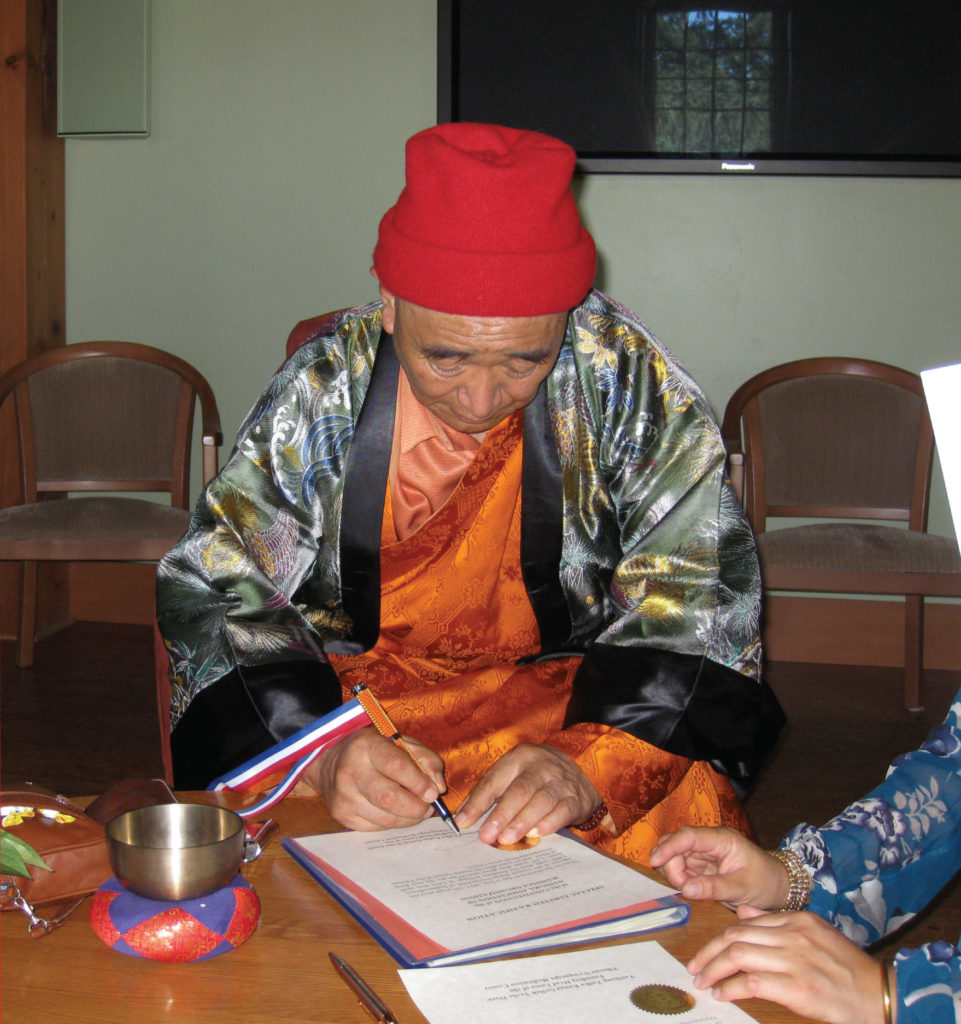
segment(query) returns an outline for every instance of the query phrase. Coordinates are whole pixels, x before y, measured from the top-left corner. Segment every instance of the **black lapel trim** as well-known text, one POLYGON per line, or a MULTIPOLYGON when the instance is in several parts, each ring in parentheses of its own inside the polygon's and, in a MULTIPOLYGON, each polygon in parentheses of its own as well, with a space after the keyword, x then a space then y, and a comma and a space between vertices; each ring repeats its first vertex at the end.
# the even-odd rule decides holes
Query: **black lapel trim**
POLYGON ((728 667, 704 657, 648 647, 627 647, 595 643, 587 652, 577 672, 563 728, 585 721, 615 727, 670 753, 696 760, 706 760, 745 792, 775 744, 786 718, 775 695, 765 682, 757 682, 728 667))
POLYGON ((390 334, 382 331, 369 384, 347 457, 341 514, 340 559, 342 598, 345 611, 352 620, 351 634, 345 640, 325 645, 330 651, 338 653, 360 653, 374 646, 379 635, 380 617, 380 539, 390 459, 399 371, 399 364, 390 334))
POLYGON ((176 788, 195 790, 205 789, 217 777, 233 769, 340 706, 342 702, 340 683, 329 664, 309 659, 256 666, 238 667, 205 688, 193 699, 171 734, 171 750, 176 788))
POLYGON ((560 583, 559 572, 562 548, 563 510, 562 473, 547 406, 546 379, 524 411, 522 475, 521 561, 523 578, 540 631, 542 655, 562 649, 569 640, 572 630, 570 612, 560 583))

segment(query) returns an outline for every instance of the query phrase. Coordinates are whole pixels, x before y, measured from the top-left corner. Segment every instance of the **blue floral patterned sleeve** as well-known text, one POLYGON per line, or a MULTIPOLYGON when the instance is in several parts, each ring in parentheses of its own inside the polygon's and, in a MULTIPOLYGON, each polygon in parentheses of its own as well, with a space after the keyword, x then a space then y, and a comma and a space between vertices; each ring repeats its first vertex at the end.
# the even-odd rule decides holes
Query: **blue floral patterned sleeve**
MULTIPOLYGON (((933 729, 920 749, 896 758, 883 783, 819 829, 801 824, 786 837, 783 845, 796 851, 813 871, 814 884, 809 909, 831 923, 859 946, 867 946, 898 928, 922 909, 961 867, 961 693, 957 694, 944 722, 933 729)), ((899 1010, 897 1024, 957 1024, 961 1019, 961 956, 956 945, 938 940, 915 950, 901 949, 895 961, 899 1010)))

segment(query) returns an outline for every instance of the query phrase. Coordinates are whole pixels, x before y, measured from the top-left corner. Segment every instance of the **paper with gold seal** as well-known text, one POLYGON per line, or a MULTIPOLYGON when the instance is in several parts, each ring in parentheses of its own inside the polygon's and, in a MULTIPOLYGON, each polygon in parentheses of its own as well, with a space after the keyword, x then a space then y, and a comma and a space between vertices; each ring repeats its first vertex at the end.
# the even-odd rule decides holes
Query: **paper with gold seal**
POLYGON ((696 991, 686 968, 655 941, 644 941, 618 946, 429 970, 401 970, 400 976, 410 995, 430 1024, 511 1024, 515 1022, 601 1020, 608 1024, 750 1024, 754 1019, 734 1004, 716 1001, 709 991, 696 991))

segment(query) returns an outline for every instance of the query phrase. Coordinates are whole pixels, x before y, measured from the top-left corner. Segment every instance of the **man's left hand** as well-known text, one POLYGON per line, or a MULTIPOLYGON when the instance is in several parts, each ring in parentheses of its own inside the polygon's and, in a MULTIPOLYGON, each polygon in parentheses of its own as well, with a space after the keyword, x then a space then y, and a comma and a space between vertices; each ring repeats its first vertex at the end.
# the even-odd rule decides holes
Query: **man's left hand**
POLYGON ((493 807, 491 813, 479 831, 479 838, 486 843, 511 844, 528 835, 544 836, 566 826, 587 820, 601 802, 601 797, 588 778, 570 757, 558 750, 547 746, 524 743, 512 749, 487 770, 456 814, 456 821, 463 827, 469 827, 493 807))

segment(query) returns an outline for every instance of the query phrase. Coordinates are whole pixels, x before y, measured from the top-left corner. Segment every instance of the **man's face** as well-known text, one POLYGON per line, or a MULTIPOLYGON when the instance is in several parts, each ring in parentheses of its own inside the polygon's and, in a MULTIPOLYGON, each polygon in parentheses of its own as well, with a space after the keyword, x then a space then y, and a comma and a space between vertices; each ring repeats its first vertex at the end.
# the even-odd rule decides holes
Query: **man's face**
POLYGON ((467 434, 483 434, 513 412, 527 405, 556 361, 566 330, 567 312, 519 318, 466 317, 427 309, 396 298, 382 287, 384 329, 393 335, 395 347, 416 399, 452 428, 467 434))

